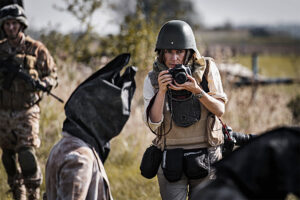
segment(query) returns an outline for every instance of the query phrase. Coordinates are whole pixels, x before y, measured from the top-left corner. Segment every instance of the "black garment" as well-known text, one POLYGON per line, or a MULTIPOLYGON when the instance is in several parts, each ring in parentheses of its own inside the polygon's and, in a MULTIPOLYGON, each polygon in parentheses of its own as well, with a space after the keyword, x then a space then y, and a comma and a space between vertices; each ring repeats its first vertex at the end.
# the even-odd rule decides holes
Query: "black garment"
POLYGON ((134 78, 137 69, 133 66, 127 67, 122 76, 120 76, 120 72, 128 63, 130 58, 130 54, 122 54, 118 56, 104 67, 96 72, 83 82, 78 87, 71 95, 65 106, 66 119, 63 125, 63 130, 81 139, 95 148, 99 155, 103 163, 107 157, 110 149, 109 141, 120 133, 122 129, 129 117, 131 103, 136 87, 134 78))
POLYGON ((208 199, 213 200, 219 200, 228 199, 233 200, 256 199, 285 199, 288 193, 292 193, 300 197, 300 172, 299 168, 300 164, 300 128, 283 127, 272 130, 252 139, 246 144, 233 152, 222 160, 216 163, 217 179, 208 183, 204 187, 199 189, 194 199, 200 200, 204 200, 208 199))

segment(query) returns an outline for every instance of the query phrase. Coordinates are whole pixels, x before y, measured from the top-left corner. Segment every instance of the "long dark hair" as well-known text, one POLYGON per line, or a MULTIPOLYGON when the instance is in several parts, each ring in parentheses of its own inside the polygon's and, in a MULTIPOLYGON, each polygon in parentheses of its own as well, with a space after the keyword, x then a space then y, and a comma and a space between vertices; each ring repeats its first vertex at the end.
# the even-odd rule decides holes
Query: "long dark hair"
MULTIPOLYGON (((196 54, 192 49, 186 49, 186 55, 185 53, 184 63, 182 64, 186 65, 192 60, 194 60, 197 55, 196 54)), ((163 64, 165 63, 164 56, 165 49, 161 49, 157 50, 157 58, 159 62, 163 64)))

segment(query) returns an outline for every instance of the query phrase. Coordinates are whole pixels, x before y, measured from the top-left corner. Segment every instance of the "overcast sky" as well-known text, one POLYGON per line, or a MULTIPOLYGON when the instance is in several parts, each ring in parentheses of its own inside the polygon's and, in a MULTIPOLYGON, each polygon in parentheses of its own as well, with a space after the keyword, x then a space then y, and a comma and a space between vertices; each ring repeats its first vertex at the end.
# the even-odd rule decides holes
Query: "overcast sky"
MULTIPOLYGON (((284 23, 289 23, 300 24, 300 17, 299 13, 300 4, 300 0, 195 0, 196 4, 196 9, 200 12, 203 19, 202 20, 206 26, 214 26, 223 24, 225 22, 230 22, 234 25, 250 24, 269 25, 276 25, 284 23)), ((61 0, 25 0, 25 9, 30 25, 36 28, 45 28, 49 26, 53 29, 55 29, 66 32, 80 29, 78 22, 74 17, 67 13, 63 13, 54 9, 52 4, 64 5, 61 0)), ((115 15, 104 9, 101 9, 93 18, 93 25, 97 27, 97 30, 105 34, 118 31, 118 27, 115 22, 115 15)), ((123 0, 124 3, 131 0, 123 0)))

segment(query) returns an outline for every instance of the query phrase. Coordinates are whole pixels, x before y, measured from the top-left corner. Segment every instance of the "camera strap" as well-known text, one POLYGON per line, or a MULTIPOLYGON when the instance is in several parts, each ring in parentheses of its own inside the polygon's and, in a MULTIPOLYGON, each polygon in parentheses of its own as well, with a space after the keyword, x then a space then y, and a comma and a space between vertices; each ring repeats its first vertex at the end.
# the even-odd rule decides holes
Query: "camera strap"
POLYGON ((226 135, 228 139, 229 140, 230 140, 231 142, 232 138, 230 134, 227 129, 227 125, 220 119, 222 118, 217 117, 220 121, 222 125, 223 129, 223 133, 226 134, 226 135))

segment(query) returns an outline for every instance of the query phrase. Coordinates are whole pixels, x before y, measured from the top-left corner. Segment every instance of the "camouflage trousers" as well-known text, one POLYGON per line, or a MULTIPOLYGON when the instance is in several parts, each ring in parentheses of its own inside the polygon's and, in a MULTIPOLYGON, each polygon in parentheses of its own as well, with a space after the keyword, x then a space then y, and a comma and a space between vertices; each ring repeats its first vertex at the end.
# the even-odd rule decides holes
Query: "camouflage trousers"
POLYGON ((30 108, 26 110, 17 111, 3 110, 0 111, 0 148, 10 149, 16 151, 21 147, 30 146, 38 148, 40 145, 40 140, 38 135, 39 131, 40 108, 36 104, 30 108))
POLYGON ((39 187, 42 182, 42 174, 36 157, 34 148, 38 148, 40 145, 40 140, 38 135, 39 131, 40 108, 36 105, 26 110, 17 111, 5 110, 0 110, 0 146, 3 151, 2 154, 2 161, 6 170, 8 180, 7 180, 13 194, 13 198, 16 200, 21 200, 25 198, 25 194, 27 193, 28 199, 39 199, 39 187), (16 163, 19 162, 19 165, 16 163))

